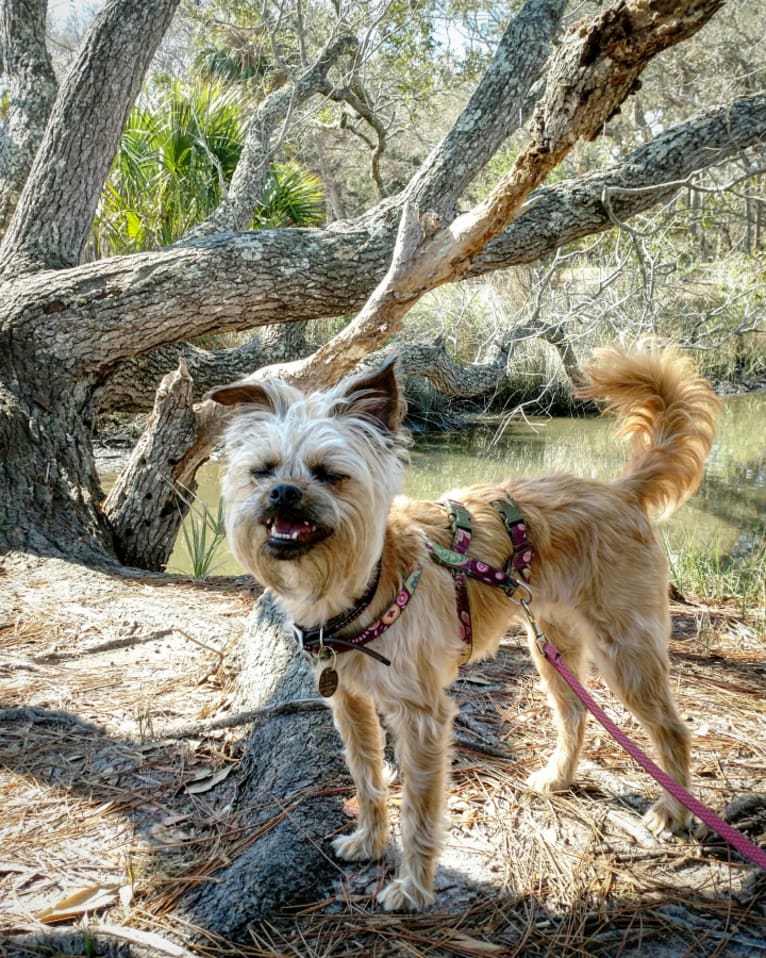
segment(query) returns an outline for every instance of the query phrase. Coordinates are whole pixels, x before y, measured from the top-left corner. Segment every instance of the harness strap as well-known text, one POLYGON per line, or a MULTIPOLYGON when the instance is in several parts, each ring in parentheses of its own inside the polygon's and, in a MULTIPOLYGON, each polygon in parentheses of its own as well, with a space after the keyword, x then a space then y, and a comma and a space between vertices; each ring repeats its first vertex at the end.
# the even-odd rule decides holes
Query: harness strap
MULTIPOLYGON (((462 564, 449 566, 454 580, 459 637, 468 648, 462 664, 470 660, 473 649, 473 636, 467 582, 467 573, 462 564)), ((465 556, 470 545, 472 534, 472 526, 470 514, 463 504, 455 500, 445 500, 444 504, 448 512, 453 534, 452 552, 460 557, 465 556)))
POLYGON ((516 572, 521 575, 525 582, 529 582, 531 575, 531 563, 533 556, 533 551, 528 540, 525 521, 515 501, 510 498, 492 501, 492 505, 503 520, 508 535, 513 545, 513 552, 506 566, 506 571, 510 577, 516 572))
POLYGON ((412 599, 422 574, 422 567, 417 567, 407 575, 393 603, 378 620, 354 635, 341 637, 334 634, 330 626, 344 618, 346 623, 351 620, 344 617, 337 617, 325 626, 305 630, 297 624, 293 624, 293 633, 304 651, 318 655, 324 648, 339 653, 355 649, 369 655, 387 666, 391 664, 389 660, 371 649, 366 648, 367 644, 380 636, 392 626, 412 599))
POLYGON ((449 569, 454 577, 459 636, 469 649, 461 664, 465 664, 472 656, 473 638, 467 582, 467 578, 471 577, 492 586, 501 588, 510 599, 515 599, 516 592, 521 588, 527 592, 533 551, 528 539, 524 520, 515 502, 510 498, 503 500, 494 500, 492 505, 498 513, 504 524, 512 543, 513 549, 505 570, 498 570, 481 561, 466 555, 471 539, 471 516, 463 504, 455 500, 446 500, 442 503, 448 514, 453 534, 452 548, 446 548, 426 539, 426 546, 434 559, 449 569), (513 577, 515 573, 521 576, 522 582, 513 577))

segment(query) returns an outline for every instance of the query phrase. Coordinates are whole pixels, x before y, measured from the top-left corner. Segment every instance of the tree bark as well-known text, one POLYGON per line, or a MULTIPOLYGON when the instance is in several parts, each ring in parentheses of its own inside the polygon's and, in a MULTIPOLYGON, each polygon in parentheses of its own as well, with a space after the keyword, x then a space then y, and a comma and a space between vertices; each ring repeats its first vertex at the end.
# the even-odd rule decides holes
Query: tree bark
MULTIPOLYGON (((183 361, 193 381, 193 399, 199 401, 206 392, 224 382, 234 381, 271 362, 295 358, 305 353, 305 340, 302 349, 300 344, 301 336, 291 337, 287 344, 288 353, 275 353, 272 341, 259 333, 249 342, 234 348, 209 350, 187 343, 164 346, 120 364, 97 392, 96 401, 99 412, 112 412, 143 413, 150 409, 156 397, 157 384, 183 361)), ((301 324, 296 323, 281 327, 266 327, 291 330, 296 327, 300 330, 301 324)))
POLYGON ((244 658, 239 676, 237 708, 257 709, 285 705, 285 712, 256 725, 248 740, 236 805, 247 817, 248 832, 260 835, 227 867, 186 896, 178 909, 181 917, 230 941, 245 941, 248 924, 265 920, 289 905, 313 900, 339 872, 329 848, 329 838, 347 823, 342 813, 342 796, 350 791, 351 784, 329 710, 318 705, 317 709, 289 711, 289 703, 317 697, 313 679, 274 601, 267 592, 256 604, 243 645, 244 658))
POLYGON ((0 346, 0 451, 0 554, 12 548, 85 563, 105 564, 114 559, 112 532, 99 507, 103 497, 92 452, 92 423, 88 415, 90 390, 88 381, 74 382, 59 375, 55 361, 44 355, 30 355, 24 343, 18 349, 11 338, 0 346))
POLYGON ((193 381, 182 359, 178 369, 164 378, 157 393, 152 418, 104 503, 104 512, 114 534, 117 556, 124 565, 154 570, 164 569, 172 550, 180 526, 189 509, 197 487, 195 472, 208 458, 220 430, 222 414, 208 402, 196 415, 193 406, 193 381))
POLYGON ((14 212, 40 143, 57 90, 57 82, 45 41, 47 0, 8 0, 3 4, 0 16, 0 51, 4 73, 10 78, 9 101, 7 116, 0 127, 0 233, 4 232, 14 212))

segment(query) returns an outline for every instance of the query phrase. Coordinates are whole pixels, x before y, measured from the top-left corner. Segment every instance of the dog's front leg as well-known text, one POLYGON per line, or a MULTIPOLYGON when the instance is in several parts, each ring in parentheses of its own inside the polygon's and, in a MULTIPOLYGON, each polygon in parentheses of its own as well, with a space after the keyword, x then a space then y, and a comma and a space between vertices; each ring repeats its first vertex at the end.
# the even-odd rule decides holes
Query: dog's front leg
POLYGON ((330 700, 336 726, 344 742, 346 760, 358 792, 359 816, 357 828, 352 834, 334 839, 333 848, 338 857, 348 861, 377 859, 381 857, 389 832, 389 827, 386 804, 387 787, 384 763, 384 742, 382 729, 373 702, 369 697, 352 694, 340 688, 330 700))
POLYGON ((396 737, 396 747, 403 783, 403 795, 401 813, 401 831, 402 853, 398 877, 388 884, 378 895, 378 900, 386 910, 420 910, 434 901, 433 885, 436 865, 443 843, 447 777, 453 718, 456 711, 454 703, 440 690, 438 700, 433 704, 402 703, 386 715, 386 720, 396 737))

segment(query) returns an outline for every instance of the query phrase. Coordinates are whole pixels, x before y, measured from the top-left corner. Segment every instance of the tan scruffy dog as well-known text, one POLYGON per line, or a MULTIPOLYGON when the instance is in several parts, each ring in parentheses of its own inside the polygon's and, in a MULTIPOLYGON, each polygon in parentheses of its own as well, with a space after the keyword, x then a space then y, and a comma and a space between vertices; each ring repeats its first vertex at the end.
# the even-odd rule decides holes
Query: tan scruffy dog
MULTIPOLYGON (((235 556, 264 585, 273 590, 314 656, 343 742, 360 803, 357 830, 333 843, 338 856, 349 861, 380 858, 389 833, 381 719, 393 734, 403 782, 400 872, 377 896, 386 910, 419 909, 432 902, 435 866, 442 845, 452 722, 456 709, 446 692, 463 660, 489 657, 514 622, 531 630, 525 612, 500 589, 468 579, 473 648, 467 648, 456 608, 456 582, 451 571, 436 560, 429 542, 450 548, 453 538, 444 504, 398 497, 407 441, 401 427, 404 406, 391 365, 347 380, 328 391, 306 394, 281 381, 239 382, 210 394, 219 403, 239 406, 228 432, 229 464, 223 487, 228 535, 235 556), (349 649, 361 632, 365 643, 349 649)), ((624 476, 608 484, 563 474, 477 485, 450 493, 470 513, 473 530, 469 553, 495 569, 503 569, 514 550, 506 526, 492 503, 512 497, 524 519, 533 553, 530 582, 534 615, 571 670, 581 676, 589 660, 595 663, 611 688, 644 726, 666 771, 685 787, 689 779, 689 734, 674 705, 669 684, 666 645, 670 629, 666 560, 647 516, 670 513, 696 490, 714 437, 719 401, 680 353, 649 346, 626 351, 611 348, 598 351, 587 364, 581 397, 607 400, 633 450, 624 476)), ((541 655, 531 635, 530 651, 545 684, 557 723, 557 744, 546 766, 530 776, 531 787, 546 793, 571 784, 583 741, 585 708, 541 655)), ((665 792, 647 815, 655 831, 687 826, 688 812, 665 792)))

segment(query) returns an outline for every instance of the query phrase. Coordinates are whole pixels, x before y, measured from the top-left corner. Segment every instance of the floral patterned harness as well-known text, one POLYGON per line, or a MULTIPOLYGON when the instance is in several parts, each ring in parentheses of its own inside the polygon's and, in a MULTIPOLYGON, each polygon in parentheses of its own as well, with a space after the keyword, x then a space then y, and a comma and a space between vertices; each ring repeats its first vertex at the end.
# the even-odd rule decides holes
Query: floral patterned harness
POLYGON ((502 589, 510 599, 514 599, 517 591, 522 587, 528 593, 533 551, 528 539, 525 522, 514 500, 509 497, 504 500, 496 500, 491 503, 502 520, 512 544, 513 549, 504 570, 498 570, 484 562, 467 555, 472 535, 472 524, 470 514, 463 504, 456 500, 445 500, 443 504, 448 513, 453 533, 452 547, 448 549, 427 540, 426 545, 435 560, 450 569, 454 578, 460 638, 469 647, 463 662, 470 660, 473 643, 473 634, 467 585, 467 578, 471 577, 492 586, 502 589))

